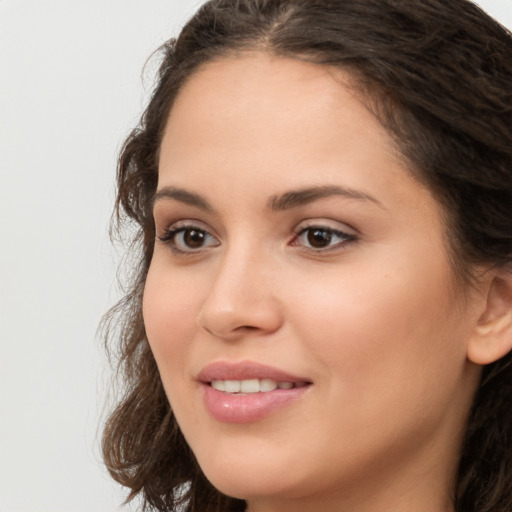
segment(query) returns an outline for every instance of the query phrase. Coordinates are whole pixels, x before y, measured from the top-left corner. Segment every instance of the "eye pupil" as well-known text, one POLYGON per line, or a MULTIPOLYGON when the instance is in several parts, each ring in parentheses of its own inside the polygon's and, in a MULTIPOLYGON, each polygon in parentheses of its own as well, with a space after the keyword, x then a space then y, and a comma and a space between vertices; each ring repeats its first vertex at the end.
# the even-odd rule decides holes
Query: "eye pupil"
POLYGON ((194 229, 189 229, 184 232, 183 237, 184 243, 190 248, 199 248, 203 246, 205 239, 205 233, 202 231, 194 229))
POLYGON ((317 248, 321 248, 329 245, 332 239, 332 233, 322 229, 313 229, 308 232, 307 236, 307 240, 311 247, 317 248))

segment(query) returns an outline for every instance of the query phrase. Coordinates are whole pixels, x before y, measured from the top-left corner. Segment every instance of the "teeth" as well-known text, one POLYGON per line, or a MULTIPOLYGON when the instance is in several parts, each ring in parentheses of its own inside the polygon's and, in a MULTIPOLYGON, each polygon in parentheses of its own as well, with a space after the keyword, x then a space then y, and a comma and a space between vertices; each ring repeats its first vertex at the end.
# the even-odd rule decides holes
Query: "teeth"
POLYGON ((273 391, 277 389, 291 389, 296 386, 291 382, 278 382, 271 379, 249 379, 245 380, 216 380, 211 382, 211 386, 218 391, 223 391, 229 393, 240 393, 247 394, 273 391))
POLYGON ((260 391, 260 383, 258 379, 251 379, 249 380, 244 380, 240 381, 240 391, 243 393, 256 393, 260 391))
POLYGON ((278 388, 278 383, 275 381, 270 379, 262 379, 260 382, 260 391, 263 392, 272 391, 278 388))
POLYGON ((225 387, 225 391, 229 393, 236 393, 240 392, 241 386, 241 381, 230 380, 226 380, 225 382, 224 380, 225 387))
POLYGON ((221 380, 216 380, 218 381, 212 381, 211 386, 212 384, 212 387, 220 391, 226 391, 225 381, 221 380))

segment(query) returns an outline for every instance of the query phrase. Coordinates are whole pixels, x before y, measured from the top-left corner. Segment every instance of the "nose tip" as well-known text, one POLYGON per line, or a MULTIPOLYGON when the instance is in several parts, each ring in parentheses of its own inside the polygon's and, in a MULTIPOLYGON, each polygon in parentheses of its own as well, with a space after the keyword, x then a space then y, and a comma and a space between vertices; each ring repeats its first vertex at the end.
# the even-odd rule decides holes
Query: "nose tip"
POLYGON ((272 284, 261 277, 256 277, 255 273, 237 273, 233 270, 221 272, 217 277, 199 313, 197 320, 200 327, 210 334, 218 338, 229 339, 236 339, 243 336, 255 334, 263 335, 272 333, 279 329, 282 322, 282 317, 280 305, 275 296, 272 284))
POLYGON ((244 306, 239 302, 236 307, 221 308, 213 304, 210 300, 202 309, 198 317, 198 322, 199 326, 212 335, 218 338, 227 339, 234 339, 252 334, 264 335, 273 333, 279 328, 281 321, 276 305, 259 303, 252 306, 248 304, 244 306))

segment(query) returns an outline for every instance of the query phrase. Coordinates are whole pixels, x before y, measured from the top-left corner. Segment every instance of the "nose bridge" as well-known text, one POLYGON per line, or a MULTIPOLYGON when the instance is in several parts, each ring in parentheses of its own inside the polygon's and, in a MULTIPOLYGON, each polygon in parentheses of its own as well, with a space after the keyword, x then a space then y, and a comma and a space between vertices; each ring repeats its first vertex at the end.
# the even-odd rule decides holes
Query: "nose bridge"
POLYGON ((281 321, 281 314, 273 283, 274 268, 275 264, 260 247, 256 247, 246 236, 238 242, 231 244, 224 250, 216 267, 209 292, 204 302, 199 315, 199 325, 216 336, 225 338, 237 336, 249 330, 264 333, 274 332, 279 326, 281 321))

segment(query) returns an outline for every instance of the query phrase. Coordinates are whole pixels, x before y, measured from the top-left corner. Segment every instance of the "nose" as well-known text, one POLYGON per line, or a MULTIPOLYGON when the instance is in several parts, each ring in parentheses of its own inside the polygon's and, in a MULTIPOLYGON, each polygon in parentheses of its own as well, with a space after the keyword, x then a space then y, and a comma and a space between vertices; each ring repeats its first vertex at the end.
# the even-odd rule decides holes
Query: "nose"
POLYGON ((244 254, 244 251, 233 251, 222 259, 212 275, 210 288, 198 316, 198 322, 199 326, 215 337, 227 340, 235 340, 248 335, 262 336, 270 334, 278 330, 283 323, 282 309, 276 295, 271 262, 261 254, 244 254))

